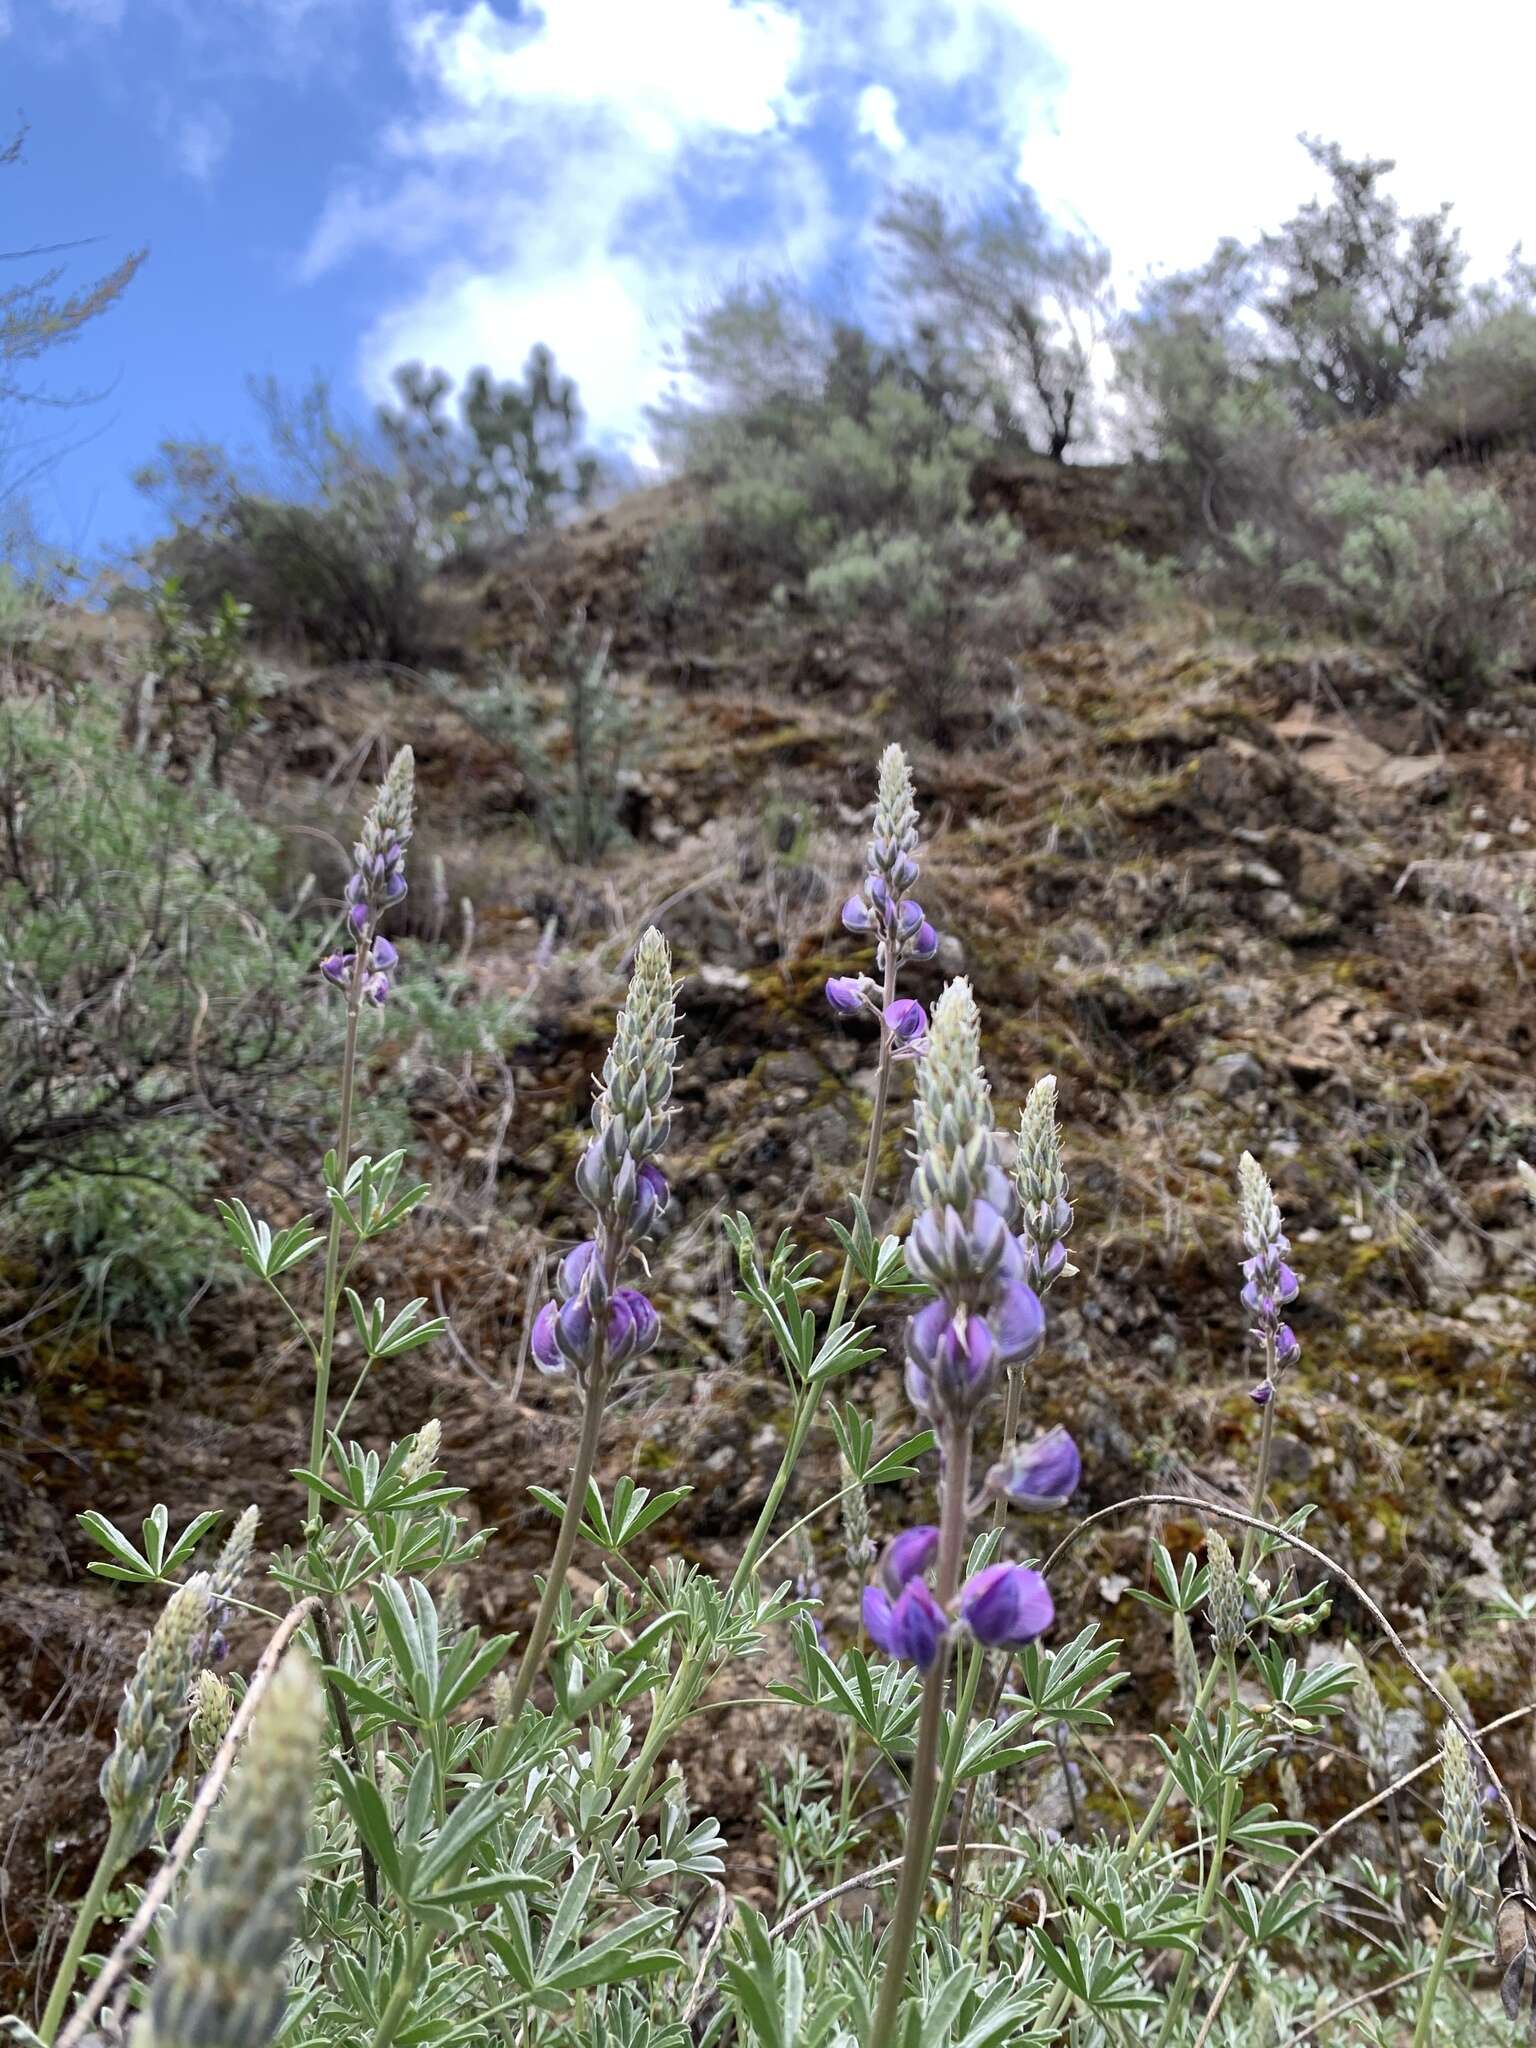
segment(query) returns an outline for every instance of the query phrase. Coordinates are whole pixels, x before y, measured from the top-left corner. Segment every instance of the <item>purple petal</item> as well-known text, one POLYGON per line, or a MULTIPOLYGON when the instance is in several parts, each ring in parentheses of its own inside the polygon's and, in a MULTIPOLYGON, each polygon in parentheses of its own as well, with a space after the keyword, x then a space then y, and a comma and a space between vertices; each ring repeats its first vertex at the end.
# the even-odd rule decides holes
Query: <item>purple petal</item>
POLYGON ((597 1248, 594 1240, 589 1239, 577 1245, 562 1259, 558 1273, 558 1290, 562 1300, 567 1300, 577 1293, 584 1277, 596 1254, 597 1248))
POLYGON ((355 965, 356 953, 334 953, 322 961, 320 970, 323 976, 337 986, 344 985, 349 978, 355 965))
POLYGON ((348 913, 348 920, 354 930, 360 933, 366 929, 372 915, 366 902, 355 902, 348 913))
POLYGON ((999 1305, 992 1313, 991 1320, 1000 1358, 1006 1363, 1016 1363, 1029 1359, 1042 1343, 1045 1329, 1045 1315, 1038 1296, 1024 1282, 1013 1282, 1004 1287, 999 1305))
POLYGON ((1027 1567, 1003 1563, 990 1566, 973 1576, 961 1591, 960 1610, 978 1640, 992 1646, 1021 1646, 1042 1634, 1054 1619, 1054 1605, 1043 1577, 1027 1567))
POLYGON ((948 1618, 922 1579, 914 1579, 906 1587, 892 1609, 893 1631, 901 1646, 896 1653, 917 1665, 920 1670, 927 1671, 948 1631, 948 1618))
POLYGON ((865 933, 873 928, 873 917, 862 895, 856 894, 847 899, 842 909, 841 920, 845 929, 857 933, 865 933))
POLYGON ((862 1617, 866 1631, 877 1646, 889 1655, 898 1656, 892 1626, 892 1603, 888 1595, 878 1586, 868 1584, 863 1591, 861 1603, 862 1617))
POLYGON ((910 998, 894 1001, 885 1007, 882 1020, 896 1045, 909 1045, 925 1036, 928 1028, 928 1016, 922 1004, 910 998))
POLYGON ((554 1301, 549 1301, 540 1309, 533 1324, 530 1347, 536 1365, 540 1371, 550 1375, 559 1375, 565 1371, 565 1362, 556 1339, 557 1306, 554 1301))
POLYGON ((835 1012, 842 1015, 851 1015, 863 1008, 863 977, 841 976, 827 979, 825 991, 828 1002, 835 1012))
POLYGON ((927 1570, 937 1553, 941 1532, 933 1525, 920 1525, 903 1531, 888 1546, 879 1567, 881 1581, 893 1597, 899 1595, 909 1583, 927 1570))
POLYGON ((1081 1481, 1081 1457, 1073 1437, 1059 1425, 1027 1445, 1018 1447, 995 1467, 991 1476, 998 1490, 1017 1505, 1028 1510, 1043 1510, 1064 1505, 1081 1481))
POLYGON ((660 1319, 652 1303, 641 1291, 631 1288, 620 1288, 615 1291, 610 1312, 610 1339, 612 1343, 621 1318, 624 1326, 619 1333, 623 1341, 629 1344, 629 1355, 637 1355, 652 1348, 660 1335, 660 1319))
POLYGON ((387 937, 380 935, 374 938, 371 947, 371 963, 375 969, 386 971, 393 970, 398 964, 399 956, 396 948, 387 937))
POLYGON ((923 919, 908 942, 908 953, 913 959, 925 961, 934 957, 938 949, 938 936, 932 924, 923 919))

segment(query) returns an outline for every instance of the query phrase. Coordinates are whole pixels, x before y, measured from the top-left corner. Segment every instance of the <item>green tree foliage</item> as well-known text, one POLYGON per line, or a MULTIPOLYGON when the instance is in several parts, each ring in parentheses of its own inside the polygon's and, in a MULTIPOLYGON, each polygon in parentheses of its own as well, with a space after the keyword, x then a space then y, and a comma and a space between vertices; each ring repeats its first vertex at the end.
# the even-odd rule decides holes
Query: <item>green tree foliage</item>
POLYGON ((1037 450, 1058 461, 1091 431, 1095 353, 1112 319, 1109 252, 1093 238, 1056 229, 1027 190, 963 219, 955 216, 938 193, 915 187, 904 190, 882 214, 879 227, 892 265, 891 284, 900 304, 916 317, 913 341, 948 356, 951 379, 968 388, 1001 445, 1037 450))
POLYGON ((399 403, 381 410, 378 422, 418 514, 439 553, 471 554, 499 541, 550 528, 564 514, 589 502, 600 478, 597 457, 582 447, 583 418, 574 381, 559 374, 551 351, 540 344, 530 353, 522 381, 500 381, 484 368, 471 371, 451 412, 452 379, 444 371, 409 362, 393 373, 399 403))
POLYGON ((1415 389, 1462 303, 1461 283, 1465 262, 1446 204, 1430 215, 1406 216, 1381 185, 1395 167, 1392 159, 1348 158, 1339 144, 1301 137, 1309 158, 1330 180, 1328 197, 1307 203, 1277 231, 1262 238, 1257 253, 1262 262, 1259 307, 1277 339, 1273 359, 1306 425, 1319 426, 1379 417, 1415 389))
MULTIPOLYGON (((80 290, 60 290, 66 273, 64 264, 50 264, 15 283, 0 286, 0 404, 68 404, 30 381, 31 369, 54 350, 77 338, 82 330, 118 302, 147 257, 147 250, 137 250, 80 290)), ((66 252, 72 244, 47 244, 0 251, 0 263, 26 263, 66 252)), ((24 132, 0 149, 0 168, 13 167, 21 161, 24 132)))

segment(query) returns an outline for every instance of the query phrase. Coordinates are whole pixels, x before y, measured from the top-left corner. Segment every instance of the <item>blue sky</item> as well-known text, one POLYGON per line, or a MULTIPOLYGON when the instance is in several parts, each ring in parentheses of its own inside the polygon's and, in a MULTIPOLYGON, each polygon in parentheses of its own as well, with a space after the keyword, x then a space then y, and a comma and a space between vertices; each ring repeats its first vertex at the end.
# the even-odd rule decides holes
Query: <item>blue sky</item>
POLYGON ((889 185, 921 178, 960 196, 1027 181, 1060 218, 1094 227, 1113 249, 1122 300, 1150 266, 1197 261, 1221 233, 1249 234, 1283 216, 1310 189, 1296 131, 1320 129, 1354 150, 1399 156, 1398 192, 1414 206, 1453 197, 1477 266, 1492 271, 1524 231, 1522 166, 1487 140, 1521 134, 1536 32, 1500 0, 1471 0, 1457 13, 1457 45, 1497 39, 1499 64, 1476 63, 1475 91, 1448 91, 1441 39, 1382 38, 1374 10, 1296 5, 1285 19, 1208 0, 1098 0, 629 0, 60 0, 0 0, 0 118, 29 124, 25 163, 0 174, 5 246, 97 236, 69 262, 76 283, 142 242, 151 258, 122 305, 52 365, 53 385, 106 391, 99 405, 48 421, 82 442, 35 497, 38 519, 60 542, 91 552, 145 532, 153 519, 127 479, 165 433, 246 442, 256 429, 244 381, 268 371, 295 385, 323 370, 353 407, 373 402, 402 358, 514 373, 538 339, 577 377, 596 433, 645 458, 644 407, 666 384, 665 356, 683 309, 743 272, 790 270, 855 307, 868 271, 873 218, 889 185))

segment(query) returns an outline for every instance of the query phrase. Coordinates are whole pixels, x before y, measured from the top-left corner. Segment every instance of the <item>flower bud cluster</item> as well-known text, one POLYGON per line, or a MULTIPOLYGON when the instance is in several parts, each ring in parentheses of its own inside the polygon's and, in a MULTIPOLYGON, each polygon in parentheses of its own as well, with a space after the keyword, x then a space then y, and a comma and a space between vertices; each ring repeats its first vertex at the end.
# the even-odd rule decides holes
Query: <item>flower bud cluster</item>
MULTIPOLYGON (((918 821, 910 770, 901 747, 891 744, 882 754, 873 831, 866 855, 866 875, 859 889, 842 907, 844 929, 876 938, 876 966, 883 977, 889 960, 928 960, 937 953, 938 939, 921 906, 909 893, 918 878, 918 821)), ((911 1001, 881 1005, 882 983, 866 975, 832 977, 826 985, 827 1001, 842 1016, 865 1012, 882 1020, 898 1052, 911 1056, 921 1051, 927 1020, 921 1005, 911 1001)))
POLYGON ((1263 1380, 1253 1389, 1253 1400, 1265 1407, 1273 1397, 1278 1377, 1300 1357, 1300 1344, 1281 1313, 1299 1294, 1299 1278, 1285 1260, 1290 1247, 1271 1185, 1255 1159, 1244 1152, 1239 1167, 1239 1214, 1246 1256, 1242 1266, 1245 1283, 1241 1295, 1242 1306, 1256 1318, 1252 1333, 1262 1348, 1267 1366, 1263 1380))
POLYGON ((100 1774, 100 1788, 113 1828, 122 1832, 119 1845, 124 1860, 140 1851, 150 1838, 160 1786, 173 1761, 187 1716, 190 1684, 203 1659, 207 1636, 212 1583, 208 1574, 198 1573, 172 1594, 154 1625, 127 1688, 117 1721, 116 1742, 100 1774))
POLYGON ((1485 1876, 1488 1858, 1475 1770, 1468 1744, 1454 1723, 1447 1726, 1442 1737, 1442 1831, 1436 1885, 1447 1910, 1466 1920, 1476 1915, 1477 1891, 1485 1876))
POLYGON ((1209 1531, 1206 1540, 1208 1579, 1207 1604, 1211 1622, 1215 1649, 1223 1657, 1234 1654, 1244 1640, 1246 1633, 1243 1596, 1230 1547, 1221 1532, 1209 1531))
POLYGON ((1042 1295, 1067 1269, 1066 1241, 1074 1217, 1062 1160, 1060 1129, 1056 1119, 1057 1084, 1054 1076, 1046 1075, 1032 1087, 1022 1112, 1017 1137, 1014 1177, 1021 1210, 1021 1232, 1028 1282, 1042 1295))
POLYGON ((935 1010, 928 1054, 918 1071, 916 1130, 920 1155, 911 1186, 920 1210, 906 1241, 905 1258, 910 1275, 933 1288, 936 1296, 908 1321, 906 1385, 914 1406, 935 1424, 968 1425, 1003 1369, 1026 1362, 1043 1342, 1045 1316, 1038 1296, 1026 1282, 1025 1250, 1013 1227, 1017 1208, 1014 1189, 998 1163, 988 1088, 979 1064, 979 1022, 969 984, 960 979, 947 985, 935 1010))
POLYGON ((414 757, 408 745, 397 752, 354 846, 354 868, 344 888, 348 931, 360 942, 355 950, 333 952, 320 963, 323 976, 335 986, 351 987, 360 965, 362 993, 376 1008, 385 1004, 391 987, 390 977, 400 961, 397 948, 375 929, 384 910, 400 902, 407 893, 404 858, 414 823, 414 757))
POLYGON ((887 1548, 876 1582, 865 1589, 862 1602, 863 1621, 870 1636, 887 1654, 927 1671, 943 1643, 958 1630, 987 1647, 1021 1648, 1045 1632, 1054 1618, 1053 1603, 1044 1579, 1034 1569, 1010 1563, 994 1563, 975 1573, 958 1591, 954 1617, 947 1613, 924 1579, 940 1548, 940 1530, 923 1524, 903 1531, 887 1548))
POLYGON ((291 1650, 274 1677, 220 1805, 209 1823, 205 1845, 190 1871, 184 1896, 164 1938, 163 1959, 151 1986, 146 2008, 130 2036, 132 2048, 265 2048, 279 2030, 288 1998, 287 1954, 298 1933, 305 1847, 323 1728, 323 1704, 319 1681, 307 1657, 291 1650))
POLYGON ((188 1702, 188 1734, 193 1755, 200 1769, 205 1769, 210 1765, 231 1725, 234 1708, 233 1695, 224 1680, 209 1669, 196 1674, 189 1689, 188 1702))
POLYGON ((592 1112, 593 1134, 575 1171, 576 1187, 595 1213, 595 1232, 566 1255, 557 1271, 556 1298, 545 1304, 534 1321, 531 1344, 535 1364, 548 1375, 570 1374, 582 1392, 595 1371, 609 1372, 655 1347, 661 1326, 653 1305, 640 1290, 617 1283, 622 1265, 650 1236, 669 1199, 668 1184, 655 1158, 667 1142, 676 1054, 676 993, 667 944, 653 928, 640 941, 625 1005, 619 1015, 592 1112))

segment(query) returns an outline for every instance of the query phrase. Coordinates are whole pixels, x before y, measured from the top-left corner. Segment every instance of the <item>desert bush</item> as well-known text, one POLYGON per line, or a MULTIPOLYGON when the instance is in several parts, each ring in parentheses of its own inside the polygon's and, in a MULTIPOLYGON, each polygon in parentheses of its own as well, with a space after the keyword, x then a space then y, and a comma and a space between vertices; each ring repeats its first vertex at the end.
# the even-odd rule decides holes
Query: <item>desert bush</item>
POLYGON ((1409 410, 1411 425, 1423 435, 1430 456, 1482 459, 1505 449, 1528 447, 1536 443, 1536 310, 1528 303, 1496 304, 1482 316, 1462 326, 1441 356, 1429 369, 1409 410))
POLYGON ((601 858, 618 835, 622 769, 632 760, 632 718, 608 665, 610 636, 591 636, 583 613, 576 613, 553 648, 554 683, 536 687, 515 664, 505 663, 477 686, 444 676, 433 677, 434 685, 475 730, 506 755, 525 782, 535 825, 542 839, 564 860, 581 865, 601 858))
POLYGON ((1530 605, 1536 585, 1508 503, 1493 488, 1465 486, 1443 472, 1384 479, 1359 470, 1322 479, 1308 499, 1306 552, 1299 552, 1296 535, 1245 527, 1236 536, 1237 553, 1248 566, 1269 576, 1278 597, 1304 613, 1403 650, 1423 678, 1455 694, 1472 696, 1529 655, 1530 605))
POLYGON ((419 513, 403 480, 363 436, 340 423, 323 380, 294 400, 270 379, 256 387, 272 453, 267 465, 240 464, 215 444, 164 442, 158 460, 141 469, 135 481, 167 512, 173 529, 147 552, 151 575, 173 576, 192 611, 210 615, 227 593, 248 606, 252 629, 263 637, 313 647, 335 660, 416 662, 430 651, 432 622, 426 589, 430 552, 419 513))
MULTIPOLYGON (((334 1020, 303 989, 316 952, 313 914, 302 895, 287 908, 274 896, 279 841, 205 778, 170 779, 158 757, 125 748, 113 706, 90 694, 76 701, 0 700, 0 1182, 9 1238, 9 1276, 33 1303, 48 1299, 74 1316, 164 1329, 208 1286, 232 1272, 197 1197, 233 1146, 254 1158, 312 1128, 318 1105, 313 1064, 336 1039, 334 1020)), ((369 1088, 364 1117, 371 1142, 405 1140, 407 1090, 431 1062, 458 1059, 489 1042, 501 1053, 522 1029, 513 1004, 476 997, 450 969, 424 962, 395 1001, 395 1060, 369 1088)))
POLYGON ((919 821, 905 759, 886 752, 864 878, 842 913, 869 966, 827 983, 832 1010, 876 1034, 869 1145, 827 1275, 785 1235, 765 1249, 744 1213, 726 1219, 743 1301, 785 1383, 789 1415, 776 1474, 728 1579, 666 1544, 666 1520, 685 1492, 595 1481, 608 1415, 665 1340, 656 1286, 679 1053, 677 983, 662 934, 642 934, 574 1175, 591 1234, 563 1257, 528 1338, 534 1365, 570 1393, 580 1432, 564 1497, 536 1489, 554 1536, 536 1615, 520 1645, 465 1624, 456 1577, 486 1543, 460 1513, 437 1417, 390 1445, 345 1439, 330 1389, 339 1318, 351 1320, 370 1374, 443 1333, 422 1299, 361 1301, 345 1278, 362 1246, 376 1265, 426 1188, 353 1143, 359 1058, 399 955, 381 927, 404 890, 414 815, 409 755, 398 757, 361 829, 341 951, 326 960, 344 1034, 335 1141, 321 1167, 318 1217, 220 1205, 230 1244, 256 1283, 286 1300, 314 1367, 301 1537, 271 1558, 257 1599, 254 1507, 197 1568, 216 1510, 177 1530, 157 1505, 137 1539, 93 1511, 81 1517, 106 1577, 167 1596, 126 1692, 102 1778, 107 1841, 40 2000, 36 2039, 75 2048, 93 2024, 140 2047, 510 2039, 524 2048, 997 2048, 1021 2042, 1252 2048, 1370 2008, 1373 2039, 1458 2044, 1490 2038, 1481 1927, 1494 1881, 1493 1833, 1507 1838, 1498 1952, 1506 2011, 1518 2018, 1536 1979, 1523 1841, 1507 1791, 1458 1693, 1432 1678, 1305 1509, 1277 1522, 1268 1501, 1299 1344, 1290 1323, 1302 1290, 1273 1188, 1248 1154, 1238 1164, 1233 1274, 1257 1374, 1248 1502, 1160 1489, 1072 1517, 1084 1462, 1064 1429, 1036 1431, 1055 1290, 1082 1284, 1067 1250, 1076 1225, 1053 1080, 1032 1087, 1011 1140, 997 1130, 972 989, 951 981, 929 1017, 902 985, 940 943, 917 900, 919 821), (1203 1534, 1151 1545, 1139 1597, 1167 1628, 1175 1705, 1146 1784, 1129 1782, 1116 1720, 1120 1647, 1090 1621, 1067 1634, 1050 1583, 1091 1526, 1147 1516, 1203 1534), (755 1904, 733 1894, 725 1840, 665 1759, 707 1735, 712 1686, 752 1693, 751 1660, 786 1638, 794 1664, 770 1689, 805 1731, 767 1806, 778 1866, 755 1904), (1399 1797, 1391 1851, 1373 1862, 1371 1820, 1413 1780, 1382 1735, 1387 1717, 1331 1586, 1405 1665, 1439 1725, 1439 1788, 1423 1819, 1399 1797), (912 1425, 881 1436, 857 1404, 858 1374, 878 1358, 877 1318, 900 1314, 912 1425), (910 1118, 916 1146, 905 1238, 871 1226, 889 1120, 910 1118), (243 1691, 210 1668, 214 1631, 235 1602, 264 1615, 270 1639, 243 1691), (845 1553, 868 1644, 808 1567, 796 1587, 775 1554, 787 1539, 845 1553), (840 1487, 780 1527, 801 1456, 818 1426, 836 1439, 840 1487), (937 1509, 877 1550, 871 1525, 888 1488, 934 1477, 937 1509), (1323 1833, 1304 1812, 1317 1756, 1370 1789, 1323 1833), (103 1917, 116 1938, 88 1988, 77 1987, 81 1959, 103 1917), (809 1750, 830 1726, 842 1763, 830 1785, 809 1750), (318 1306, 289 1293, 301 1265, 324 1270, 318 1306), (146 1890, 122 1887, 132 1857, 157 1855, 146 1890), (1085 1800, 1080 1762, 1113 1797, 1085 1800), (1040 1803, 1065 1781, 1060 1827, 1040 1803))
POLYGON ((250 608, 226 592, 206 619, 198 620, 184 596, 180 578, 167 577, 149 593, 148 608, 154 632, 134 707, 137 746, 162 753, 184 771, 196 763, 216 788, 222 785, 230 749, 255 726, 260 702, 272 689, 273 673, 255 660, 246 644, 250 608))

